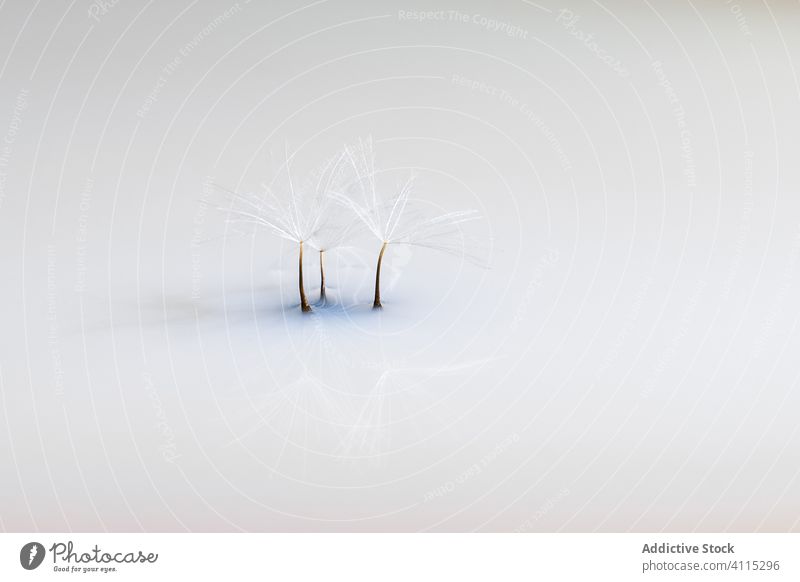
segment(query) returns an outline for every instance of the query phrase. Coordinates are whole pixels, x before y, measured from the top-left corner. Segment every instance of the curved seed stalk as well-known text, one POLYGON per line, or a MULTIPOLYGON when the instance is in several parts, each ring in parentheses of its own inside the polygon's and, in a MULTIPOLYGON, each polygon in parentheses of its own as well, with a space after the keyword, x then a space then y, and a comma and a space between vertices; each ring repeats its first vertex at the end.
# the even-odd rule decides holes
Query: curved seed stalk
POLYGON ((324 304, 327 300, 326 295, 325 279, 324 268, 324 250, 320 250, 319 253, 320 282, 320 303, 324 304))
POLYGON ((300 241, 299 246, 299 291, 301 304, 301 308, 302 312, 311 312, 312 309, 307 300, 304 288, 303 271, 303 241, 300 241))
POLYGON ((384 241, 381 248, 378 259, 376 271, 375 290, 373 306, 373 309, 381 309, 382 307, 380 295, 380 277, 382 261, 388 242, 384 241))

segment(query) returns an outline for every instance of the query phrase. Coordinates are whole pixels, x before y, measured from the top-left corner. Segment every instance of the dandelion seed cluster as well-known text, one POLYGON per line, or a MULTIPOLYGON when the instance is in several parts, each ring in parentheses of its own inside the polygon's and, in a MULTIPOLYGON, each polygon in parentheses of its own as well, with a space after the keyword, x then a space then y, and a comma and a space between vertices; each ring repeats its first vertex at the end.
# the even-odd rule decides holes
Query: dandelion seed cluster
POLYGON ((302 182, 296 184, 293 178, 288 153, 281 171, 281 179, 262 185, 262 192, 243 194, 218 186, 226 194, 227 204, 219 209, 227 213, 229 222, 235 225, 249 225, 298 244, 298 288, 301 311, 312 312, 305 290, 303 267, 303 251, 309 247, 319 252, 320 278, 320 303, 326 304, 324 253, 353 243, 357 236, 365 232, 378 240, 379 247, 376 269, 373 309, 381 308, 380 281, 381 266, 387 249, 390 245, 411 245, 435 250, 469 260, 475 264, 482 265, 479 254, 468 252, 462 225, 480 218, 475 210, 459 210, 431 216, 416 207, 411 196, 416 177, 410 176, 398 187, 390 189, 378 185, 373 141, 369 138, 345 146, 339 154, 328 160, 302 182))

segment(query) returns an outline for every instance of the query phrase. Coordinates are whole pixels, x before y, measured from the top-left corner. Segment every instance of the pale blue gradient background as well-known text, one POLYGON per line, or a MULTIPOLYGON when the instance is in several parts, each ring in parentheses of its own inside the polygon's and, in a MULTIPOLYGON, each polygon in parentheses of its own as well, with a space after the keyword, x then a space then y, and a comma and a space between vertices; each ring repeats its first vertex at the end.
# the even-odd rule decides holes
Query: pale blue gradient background
MULTIPOLYGON (((800 211, 798 31, 798 5, 790 2, 524 2, 412 3, 320 1, 315 3, 121 2, 97 12, 89 2, 33 3, 13 0, 0 4, 0 322, 0 527, 8 531, 420 531, 797 531, 800 520, 798 397, 800 211), (486 243, 489 270, 420 249, 389 248, 382 315, 369 312, 375 243, 329 257, 331 291, 349 308, 302 317, 295 308, 295 249, 270 237, 228 238, 207 181, 250 190, 267 177, 268 160, 288 145, 300 174, 347 142, 372 134, 383 167, 418 170, 419 196, 442 209, 475 208, 485 217, 473 232, 486 243), (467 21, 434 14, 423 22, 398 11, 458 9, 467 21)), ((312 260, 307 291, 315 296, 312 260)))

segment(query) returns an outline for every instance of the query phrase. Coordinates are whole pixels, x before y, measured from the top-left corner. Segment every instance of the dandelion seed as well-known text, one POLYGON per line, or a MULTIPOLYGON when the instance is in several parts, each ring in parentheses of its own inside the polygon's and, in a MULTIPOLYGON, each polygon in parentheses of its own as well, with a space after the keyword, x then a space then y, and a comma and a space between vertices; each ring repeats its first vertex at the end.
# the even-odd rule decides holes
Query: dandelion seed
POLYGON ((227 194, 229 201, 228 207, 221 209, 229 213, 228 221, 236 225, 244 224, 261 228, 281 238, 297 243, 299 247, 298 262, 298 283, 301 311, 306 312, 312 311, 305 290, 303 269, 304 245, 314 246, 311 239, 322 231, 324 214, 328 204, 327 193, 340 174, 341 156, 328 161, 302 187, 296 188, 292 176, 290 158, 287 153, 285 162, 272 184, 262 184, 262 192, 242 194, 220 187, 227 194))
MULTIPOLYGON (((320 286, 320 304, 327 304, 325 281, 324 257, 326 253, 349 245, 358 233, 360 225, 353 217, 344 213, 342 206, 327 204, 325 212, 325 216, 319 228, 311 238, 308 244, 319 252, 320 286)), ((331 193, 327 192, 326 197, 331 193)))
POLYGON ((479 218, 477 212, 470 210, 451 212, 427 218, 418 210, 411 210, 411 194, 414 182, 414 176, 409 177, 388 199, 378 189, 372 140, 361 140, 354 146, 347 146, 343 155, 352 177, 342 190, 330 192, 330 197, 349 209, 381 243, 376 266, 375 288, 373 304, 374 309, 382 308, 380 289, 381 266, 389 244, 403 244, 427 248, 463 257, 477 264, 484 263, 475 254, 471 255, 466 250, 463 234, 460 225, 479 218))

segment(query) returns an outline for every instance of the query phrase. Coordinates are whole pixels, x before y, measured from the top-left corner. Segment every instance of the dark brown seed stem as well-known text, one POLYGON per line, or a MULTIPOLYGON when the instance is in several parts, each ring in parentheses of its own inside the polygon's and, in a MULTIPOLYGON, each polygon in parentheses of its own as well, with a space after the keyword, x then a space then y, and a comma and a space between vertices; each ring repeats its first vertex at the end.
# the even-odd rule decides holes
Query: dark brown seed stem
POLYGON ((324 262, 324 250, 320 250, 319 253, 320 280, 320 302, 323 303, 326 301, 326 289, 325 285, 324 262))
POLYGON ((378 259, 377 264, 375 284, 375 292, 374 296, 373 309, 378 309, 382 308, 380 296, 380 277, 382 261, 388 242, 384 241, 381 248, 378 259))
POLYGON ((301 310, 304 312, 311 312, 312 310, 307 300, 304 288, 303 271, 303 241, 300 241, 299 258, 299 289, 301 305, 301 310))

